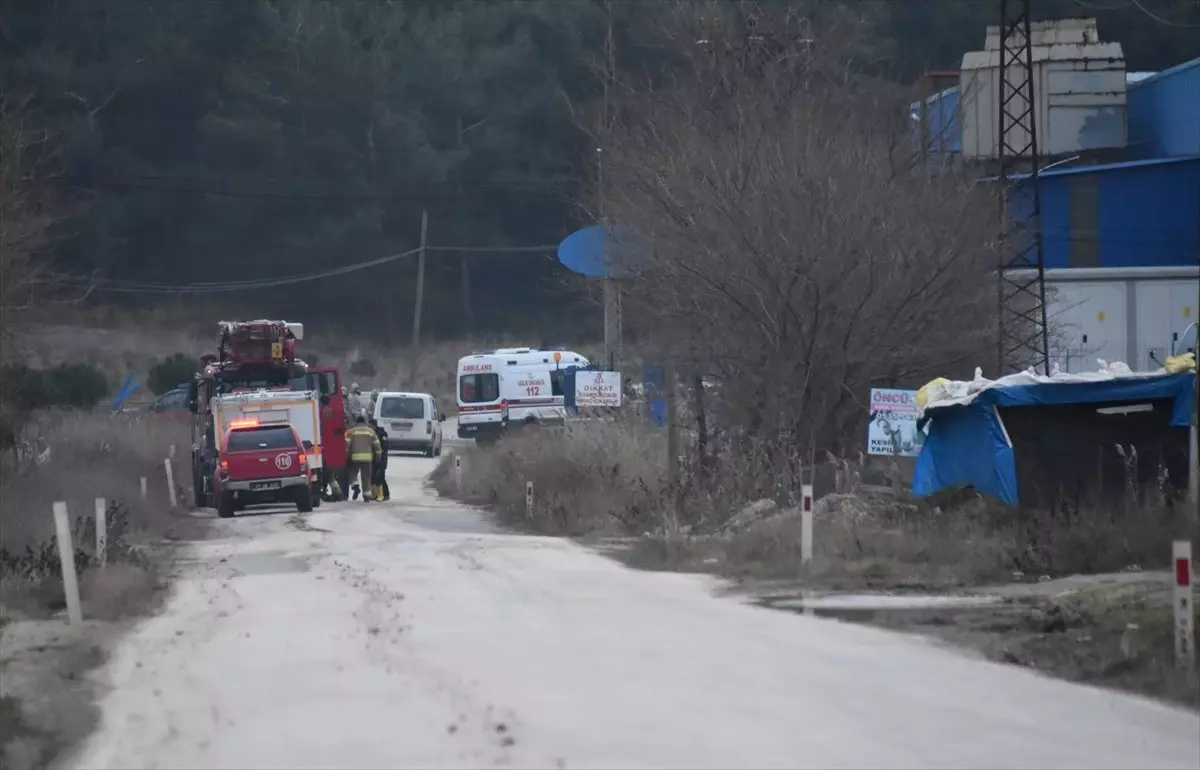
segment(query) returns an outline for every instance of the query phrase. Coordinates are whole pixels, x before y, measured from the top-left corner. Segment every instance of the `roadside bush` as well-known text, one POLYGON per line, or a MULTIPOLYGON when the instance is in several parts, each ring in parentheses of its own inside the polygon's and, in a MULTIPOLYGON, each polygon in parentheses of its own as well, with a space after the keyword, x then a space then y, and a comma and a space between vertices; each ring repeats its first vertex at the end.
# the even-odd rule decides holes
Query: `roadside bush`
MULTIPOLYGON (((0 486, 0 579, 3 583, 2 603, 11 607, 43 594, 61 602, 61 593, 45 589, 61 580, 51 512, 54 501, 66 501, 72 519, 77 568, 83 573, 95 560, 94 500, 102 497, 109 503, 109 564, 138 559, 137 542, 164 533, 179 522, 169 508, 163 463, 171 445, 183 446, 189 437, 180 425, 132 419, 121 415, 47 412, 37 414, 28 431, 30 449, 21 456, 4 455, 0 486), (141 500, 140 477, 148 479, 148 499, 141 500)), ((176 483, 185 483, 190 474, 177 467, 176 483)), ((178 490, 181 501, 189 498, 187 489, 178 490)))
POLYGON ((148 373, 147 385, 153 394, 162 395, 180 384, 189 382, 199 367, 199 360, 180 352, 160 360, 151 367, 148 373))
POLYGON ((23 365, 7 366, 2 376, 4 384, 4 400, 11 409, 17 412, 28 412, 35 409, 56 407, 82 409, 91 409, 109 393, 107 378, 99 368, 86 364, 61 364, 48 369, 34 369, 23 365))
POLYGON ((441 493, 472 504, 488 506, 506 524, 544 534, 574 536, 594 534, 639 534, 661 528, 667 500, 665 473, 666 446, 664 433, 641 423, 587 422, 552 428, 532 428, 512 436, 489 448, 473 448, 464 455, 463 488, 460 494, 455 487, 452 457, 445 457, 433 475, 433 485, 441 493), (534 482, 534 517, 526 518, 525 482, 534 482))
POLYGON ((352 376, 368 378, 376 376, 377 372, 376 368, 373 362, 369 359, 362 358, 352 362, 349 368, 349 372, 352 376))
MULTIPOLYGON (((665 434, 640 422, 611 423, 595 421, 518 434, 489 449, 474 448, 465 453, 462 491, 455 487, 452 457, 441 462, 432 480, 439 493, 493 510, 502 523, 533 533, 570 536, 640 536, 622 556, 632 565, 647 568, 715 572, 733 577, 798 578, 845 587, 943 587, 1163 567, 1172 539, 1188 536, 1188 511, 1156 492, 1056 509, 1015 509, 970 493, 940 495, 936 502, 858 484, 818 499, 814 508, 814 561, 801 566, 801 512, 766 499, 750 505, 732 493, 713 494, 703 485, 685 483, 679 490, 679 518, 668 520, 670 490, 665 477, 665 434), (534 481, 534 516, 526 518, 525 481, 534 481)), ((849 475, 858 478, 864 471, 855 465, 849 475)))

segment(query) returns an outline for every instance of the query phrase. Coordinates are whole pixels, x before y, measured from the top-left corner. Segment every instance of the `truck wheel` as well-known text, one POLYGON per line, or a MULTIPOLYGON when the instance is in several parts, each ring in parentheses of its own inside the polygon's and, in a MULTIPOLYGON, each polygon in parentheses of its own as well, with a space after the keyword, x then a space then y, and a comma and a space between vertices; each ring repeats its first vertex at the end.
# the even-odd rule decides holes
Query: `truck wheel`
POLYGON ((428 458, 432 458, 435 457, 435 449, 433 444, 431 443, 429 447, 423 451, 423 455, 428 458))
POLYGON ((311 488, 306 486, 298 489, 296 500, 296 505, 300 513, 308 513, 312 511, 314 506, 313 501, 313 496, 311 488))
POLYGON ((193 495, 194 507, 198 509, 205 507, 206 499, 206 495, 204 487, 204 481, 203 474, 194 466, 192 475, 193 481, 193 495))
POLYGON ((236 502, 232 493, 226 492, 221 495, 217 508, 219 518, 232 518, 235 514, 236 506, 236 502))

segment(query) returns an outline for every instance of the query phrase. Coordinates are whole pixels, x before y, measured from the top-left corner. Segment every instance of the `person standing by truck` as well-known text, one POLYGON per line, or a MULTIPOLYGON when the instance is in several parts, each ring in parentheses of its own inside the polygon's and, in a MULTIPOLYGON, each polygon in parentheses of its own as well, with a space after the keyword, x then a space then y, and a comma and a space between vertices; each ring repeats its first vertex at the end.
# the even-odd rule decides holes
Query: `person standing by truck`
POLYGON ((372 467, 382 454, 382 448, 376 432, 366 425, 365 417, 361 414, 357 414, 354 419, 354 426, 347 430, 345 436, 348 464, 348 480, 351 486, 353 500, 357 500, 360 489, 356 477, 361 477, 361 490, 365 500, 373 500, 372 483, 372 467))
POLYGON ((383 450, 379 460, 372 465, 373 474, 374 492, 376 499, 386 501, 390 499, 390 491, 386 476, 386 472, 388 464, 388 451, 389 437, 387 432, 376 419, 371 418, 370 423, 376 434, 383 450))

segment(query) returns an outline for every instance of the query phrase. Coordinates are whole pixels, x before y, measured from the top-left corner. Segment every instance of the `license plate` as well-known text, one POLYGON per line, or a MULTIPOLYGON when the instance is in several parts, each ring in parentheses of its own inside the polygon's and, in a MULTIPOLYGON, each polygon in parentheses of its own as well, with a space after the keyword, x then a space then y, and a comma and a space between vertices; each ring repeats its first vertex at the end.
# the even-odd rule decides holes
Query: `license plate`
POLYGON ((406 430, 410 430, 413 425, 411 422, 392 422, 391 425, 392 429, 397 431, 406 430))
POLYGON ((250 485, 250 490, 253 491, 274 490, 281 489, 281 481, 263 481, 261 482, 252 482, 250 485))

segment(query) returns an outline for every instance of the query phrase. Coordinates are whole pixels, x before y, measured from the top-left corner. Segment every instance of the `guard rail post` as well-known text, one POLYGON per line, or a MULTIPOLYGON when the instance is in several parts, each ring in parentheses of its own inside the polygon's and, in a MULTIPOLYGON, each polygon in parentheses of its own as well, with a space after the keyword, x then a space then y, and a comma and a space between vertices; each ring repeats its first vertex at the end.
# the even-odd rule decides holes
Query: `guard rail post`
POLYGON ((802 487, 801 528, 801 563, 805 564, 811 561, 813 554, 813 486, 805 483, 802 487))
POLYGON ((73 624, 81 624, 82 614, 77 576, 68 514, 67 503, 62 501, 53 503, 53 515, 69 621, 73 624))

